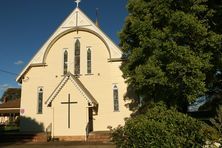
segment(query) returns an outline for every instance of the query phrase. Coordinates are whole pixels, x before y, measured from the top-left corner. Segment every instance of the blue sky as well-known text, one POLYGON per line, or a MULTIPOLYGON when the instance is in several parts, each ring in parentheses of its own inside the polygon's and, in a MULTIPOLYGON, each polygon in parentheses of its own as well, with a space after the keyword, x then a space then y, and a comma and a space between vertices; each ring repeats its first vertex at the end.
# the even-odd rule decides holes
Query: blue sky
MULTIPOLYGON (((0 97, 4 90, 9 87, 20 87, 15 80, 17 76, 12 74, 2 72, 2 70, 7 71, 14 73, 19 74, 21 71, 31 59, 37 51, 42 45, 57 28, 70 13, 75 9, 76 5, 75 0, 1 0, 0 3, 0 72, 0 97)), ((124 23, 125 17, 127 16, 127 12, 126 8, 127 0, 82 0, 79 6, 82 11, 90 18, 95 21, 96 17, 95 11, 97 7, 99 10, 99 24, 101 29, 117 44, 119 43, 118 35, 117 34, 121 29, 124 23)))

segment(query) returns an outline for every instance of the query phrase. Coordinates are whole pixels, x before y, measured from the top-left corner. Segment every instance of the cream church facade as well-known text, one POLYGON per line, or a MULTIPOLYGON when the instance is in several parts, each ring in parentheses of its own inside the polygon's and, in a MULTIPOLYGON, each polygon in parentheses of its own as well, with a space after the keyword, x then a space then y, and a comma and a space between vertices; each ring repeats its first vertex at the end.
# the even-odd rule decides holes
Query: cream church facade
POLYGON ((124 124, 124 119, 130 116, 130 111, 126 106, 127 102, 124 101, 124 96, 127 90, 127 85, 122 77, 122 74, 119 68, 122 61, 122 52, 81 10, 77 7, 66 19, 40 49, 20 74, 17 78, 17 82, 21 83, 22 88, 21 105, 21 119, 20 124, 22 132, 36 132, 50 128, 53 137, 76 136, 85 139, 86 135, 93 131, 108 131, 108 126, 115 127, 124 124), (36 126, 36 122, 40 127, 36 126), (35 122, 35 127, 33 122, 35 122))

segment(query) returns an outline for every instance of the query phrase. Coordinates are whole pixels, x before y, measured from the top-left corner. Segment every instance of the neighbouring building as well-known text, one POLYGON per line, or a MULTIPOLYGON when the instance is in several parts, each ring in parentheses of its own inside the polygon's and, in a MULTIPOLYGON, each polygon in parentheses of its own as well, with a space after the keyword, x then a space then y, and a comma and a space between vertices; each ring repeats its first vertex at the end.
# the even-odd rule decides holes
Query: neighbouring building
POLYGON ((11 123, 15 123, 18 118, 19 118, 20 114, 20 99, 9 100, 9 101, 5 98, 2 104, 0 104, 0 125, 7 125, 11 123))

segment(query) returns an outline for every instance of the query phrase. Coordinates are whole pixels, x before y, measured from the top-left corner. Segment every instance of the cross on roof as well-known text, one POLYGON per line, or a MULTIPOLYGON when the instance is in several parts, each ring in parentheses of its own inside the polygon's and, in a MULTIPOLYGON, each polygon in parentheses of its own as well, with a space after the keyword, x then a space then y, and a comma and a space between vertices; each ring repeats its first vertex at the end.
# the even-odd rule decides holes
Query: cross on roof
POLYGON ((75 1, 77 5, 76 7, 79 7, 79 2, 80 4, 81 0, 77 0, 75 1))

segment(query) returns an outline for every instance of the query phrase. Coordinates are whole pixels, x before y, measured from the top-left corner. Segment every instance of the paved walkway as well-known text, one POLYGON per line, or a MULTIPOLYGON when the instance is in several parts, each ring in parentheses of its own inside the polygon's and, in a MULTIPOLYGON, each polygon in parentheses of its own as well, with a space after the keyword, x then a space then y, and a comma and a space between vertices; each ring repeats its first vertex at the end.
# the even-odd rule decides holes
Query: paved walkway
POLYGON ((71 142, 50 142, 46 143, 31 143, 27 144, 11 143, 0 144, 0 148, 31 148, 29 147, 34 148, 55 148, 53 147, 58 148, 115 148, 115 145, 111 144, 104 144, 88 143, 71 142))

